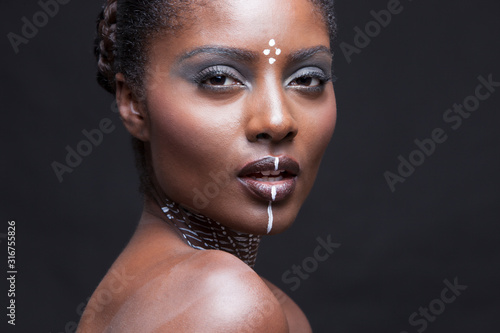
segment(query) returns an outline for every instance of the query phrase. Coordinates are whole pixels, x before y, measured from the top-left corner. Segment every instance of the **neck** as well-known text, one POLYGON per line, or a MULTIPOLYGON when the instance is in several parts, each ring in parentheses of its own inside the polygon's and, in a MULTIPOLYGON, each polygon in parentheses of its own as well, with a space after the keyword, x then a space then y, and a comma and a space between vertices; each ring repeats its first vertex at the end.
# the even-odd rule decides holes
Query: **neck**
POLYGON ((179 233, 182 239, 191 247, 198 250, 221 250, 232 254, 253 268, 255 264, 258 248, 260 242, 261 236, 239 232, 224 226, 218 222, 200 214, 189 211, 177 203, 169 199, 164 195, 156 194, 155 198, 163 213, 164 220, 174 226, 179 233))

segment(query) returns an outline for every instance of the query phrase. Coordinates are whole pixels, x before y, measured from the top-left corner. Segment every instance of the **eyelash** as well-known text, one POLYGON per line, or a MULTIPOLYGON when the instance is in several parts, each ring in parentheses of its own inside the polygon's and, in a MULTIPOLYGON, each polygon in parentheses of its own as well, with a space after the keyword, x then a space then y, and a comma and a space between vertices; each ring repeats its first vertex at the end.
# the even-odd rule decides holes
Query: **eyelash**
POLYGON ((314 93, 315 92, 319 92, 323 90, 326 83, 332 80, 332 77, 319 72, 312 71, 310 72, 306 72, 290 81, 289 85, 294 82, 295 82, 300 79, 308 78, 317 79, 319 80, 319 84, 316 86, 311 87, 307 86, 293 85, 294 89, 299 89, 314 93))
POLYGON ((224 76, 229 78, 239 83, 237 86, 244 86, 240 79, 236 78, 233 72, 226 67, 217 66, 213 66, 205 69, 195 76, 194 81, 200 88, 209 90, 218 91, 225 91, 229 89, 233 89, 235 85, 223 86, 216 86, 204 83, 206 81, 217 76, 224 76))

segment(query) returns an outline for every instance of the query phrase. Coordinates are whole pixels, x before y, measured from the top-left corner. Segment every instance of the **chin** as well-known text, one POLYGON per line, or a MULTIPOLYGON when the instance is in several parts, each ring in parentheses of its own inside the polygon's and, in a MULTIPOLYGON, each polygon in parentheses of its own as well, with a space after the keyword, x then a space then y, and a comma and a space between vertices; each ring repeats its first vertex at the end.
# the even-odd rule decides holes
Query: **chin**
POLYGON ((204 209, 197 211, 199 213, 219 222, 223 225, 237 231, 257 235, 272 235, 281 233, 290 228, 295 220, 302 205, 303 201, 296 198, 291 197, 285 200, 272 203, 271 216, 272 214, 272 228, 268 231, 270 213, 269 208, 269 203, 261 200, 256 200, 252 198, 238 199, 229 195, 227 199, 220 198, 220 200, 215 200, 204 209))

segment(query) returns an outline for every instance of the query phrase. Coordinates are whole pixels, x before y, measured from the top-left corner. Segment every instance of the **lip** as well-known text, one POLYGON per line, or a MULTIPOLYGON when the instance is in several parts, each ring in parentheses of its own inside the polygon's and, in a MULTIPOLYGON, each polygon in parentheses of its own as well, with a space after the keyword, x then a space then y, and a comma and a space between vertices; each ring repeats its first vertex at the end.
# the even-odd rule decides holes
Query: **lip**
POLYGON ((243 167, 238 175, 239 179, 250 193, 251 193, 258 198, 267 201, 280 201, 285 199, 292 194, 296 186, 296 181, 297 177, 300 172, 300 166, 295 160, 287 156, 283 156, 277 157, 270 156, 248 163, 243 167), (268 177, 279 178, 283 178, 279 180, 267 181, 256 179, 255 174, 258 174, 262 172, 276 171, 278 170, 284 171, 279 175, 282 177, 274 177, 271 175, 268 177), (279 162, 276 169, 276 158, 279 158, 279 162), (273 199, 273 186, 275 190, 275 195, 273 199))

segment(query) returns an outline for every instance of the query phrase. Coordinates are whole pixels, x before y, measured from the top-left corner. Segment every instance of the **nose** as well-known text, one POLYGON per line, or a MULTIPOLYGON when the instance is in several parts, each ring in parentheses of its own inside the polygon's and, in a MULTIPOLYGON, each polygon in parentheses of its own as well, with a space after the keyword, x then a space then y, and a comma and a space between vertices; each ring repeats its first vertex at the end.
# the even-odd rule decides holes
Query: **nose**
POLYGON ((287 99, 286 92, 279 83, 275 83, 269 78, 266 83, 262 85, 252 93, 246 104, 247 121, 246 126, 246 134, 248 141, 253 142, 266 141, 276 143, 287 141, 292 141, 298 132, 298 128, 296 119, 294 119, 291 104, 287 99))

